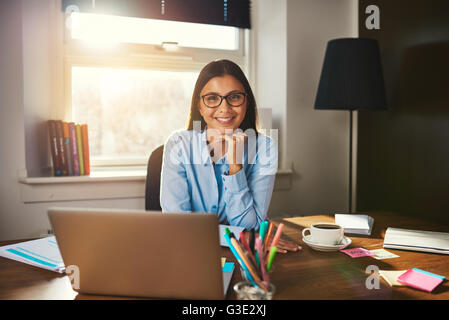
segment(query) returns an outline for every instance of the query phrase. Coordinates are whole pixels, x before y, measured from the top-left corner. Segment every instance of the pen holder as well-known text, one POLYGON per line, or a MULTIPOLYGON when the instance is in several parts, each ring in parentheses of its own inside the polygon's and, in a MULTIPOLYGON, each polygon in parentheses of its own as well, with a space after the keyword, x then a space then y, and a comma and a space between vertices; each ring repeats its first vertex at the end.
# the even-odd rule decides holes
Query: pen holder
MULTIPOLYGON (((243 281, 236 283, 233 288, 237 295, 237 300, 272 300, 275 292, 275 286, 270 282, 268 285, 264 283, 267 287, 267 292, 259 287, 252 284, 248 278, 245 271, 240 266, 240 269, 243 281)), ((273 267, 270 271, 270 274, 273 270, 273 267)))
POLYGON ((241 281, 234 285, 234 290, 236 293, 238 300, 272 300, 275 292, 275 286, 271 283, 268 284, 267 291, 265 291, 257 286, 253 286, 250 282, 246 281, 241 281))

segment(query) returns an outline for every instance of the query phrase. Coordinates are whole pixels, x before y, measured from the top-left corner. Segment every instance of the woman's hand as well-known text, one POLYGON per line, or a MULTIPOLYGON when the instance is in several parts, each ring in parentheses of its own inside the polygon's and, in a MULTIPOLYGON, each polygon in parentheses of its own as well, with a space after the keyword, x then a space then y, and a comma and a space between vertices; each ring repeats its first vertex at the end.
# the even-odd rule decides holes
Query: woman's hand
POLYGON ((247 136, 242 132, 238 132, 231 135, 224 135, 223 137, 226 142, 227 146, 226 151, 226 158, 229 164, 229 175, 237 174, 242 168, 243 157, 245 141, 247 140, 247 136))
POLYGON ((286 252, 291 251, 295 252, 299 250, 302 250, 302 247, 290 240, 285 239, 281 237, 278 242, 277 246, 278 248, 277 252, 284 253, 288 253, 286 252))

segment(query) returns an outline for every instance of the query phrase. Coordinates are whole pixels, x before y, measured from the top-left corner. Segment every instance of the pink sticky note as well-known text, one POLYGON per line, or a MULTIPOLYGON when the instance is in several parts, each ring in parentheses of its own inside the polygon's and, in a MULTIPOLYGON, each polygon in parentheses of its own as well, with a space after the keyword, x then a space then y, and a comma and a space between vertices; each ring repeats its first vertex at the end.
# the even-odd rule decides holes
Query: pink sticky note
POLYGON ((353 248, 349 249, 340 250, 341 253, 342 252, 348 255, 353 258, 356 258, 368 256, 372 256, 376 255, 372 253, 368 250, 361 248, 353 248))
POLYGON ((421 272, 414 269, 411 269, 398 277, 397 281, 399 282, 418 289, 430 292, 436 287, 443 281, 442 277, 431 276, 427 273, 421 272))

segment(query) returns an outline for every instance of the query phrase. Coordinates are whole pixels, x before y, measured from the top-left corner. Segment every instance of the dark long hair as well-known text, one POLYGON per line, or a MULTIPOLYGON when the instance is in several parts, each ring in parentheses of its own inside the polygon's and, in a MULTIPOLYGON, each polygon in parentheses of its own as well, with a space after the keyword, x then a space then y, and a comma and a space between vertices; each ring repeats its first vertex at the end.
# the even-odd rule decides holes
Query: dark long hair
POLYGON ((239 127, 242 131, 246 131, 248 129, 253 129, 257 135, 258 119, 256 102, 248 81, 240 67, 235 63, 229 60, 215 60, 206 65, 201 71, 195 85, 192 97, 190 111, 187 126, 187 130, 193 130, 193 121, 201 121, 201 130, 204 130, 206 124, 199 111, 200 96, 200 92, 210 79, 226 75, 231 75, 241 82, 247 94, 247 107, 245 117, 239 127))

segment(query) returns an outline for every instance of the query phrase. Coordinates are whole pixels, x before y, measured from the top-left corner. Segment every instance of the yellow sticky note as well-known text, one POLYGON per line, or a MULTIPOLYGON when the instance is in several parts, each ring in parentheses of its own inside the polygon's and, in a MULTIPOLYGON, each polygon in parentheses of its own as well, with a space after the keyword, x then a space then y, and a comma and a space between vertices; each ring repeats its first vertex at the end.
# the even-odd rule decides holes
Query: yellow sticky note
POLYGON ((221 262, 222 268, 223 268, 226 262, 226 258, 224 257, 221 258, 221 262))
POLYGON ((382 278, 384 278, 387 283, 391 286, 404 286, 404 284, 398 282, 397 279, 398 277, 407 271, 408 270, 393 271, 379 270, 379 273, 382 278))

